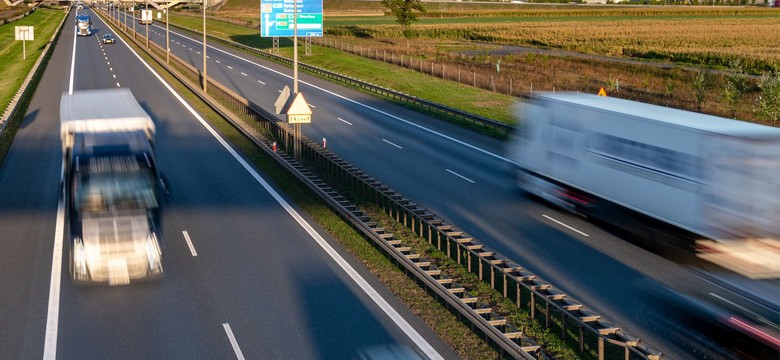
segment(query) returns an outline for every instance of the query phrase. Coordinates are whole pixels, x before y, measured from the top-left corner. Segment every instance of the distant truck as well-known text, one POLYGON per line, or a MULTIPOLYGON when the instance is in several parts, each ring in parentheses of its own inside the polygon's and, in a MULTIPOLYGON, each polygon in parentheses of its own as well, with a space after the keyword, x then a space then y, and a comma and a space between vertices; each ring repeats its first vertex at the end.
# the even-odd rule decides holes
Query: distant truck
POLYGON ((110 285, 124 285, 136 280, 161 277, 163 272, 162 254, 158 229, 161 191, 165 191, 157 166, 154 149, 155 124, 137 102, 129 89, 113 89, 78 91, 62 95, 60 109, 65 194, 70 230, 70 273, 74 283, 106 283, 110 285))
POLYGON ((140 16, 138 22, 142 25, 151 25, 153 21, 153 11, 151 10, 141 10, 140 16))
POLYGON ((77 32, 77 36, 89 36, 93 33, 91 17, 85 14, 80 14, 76 16, 77 32))
MULTIPOLYGON (((728 267, 728 259, 718 259, 712 254, 728 254, 727 248, 760 249, 776 254, 780 248, 780 129, 772 127, 610 97, 569 93, 538 93, 522 109, 518 134, 508 147, 508 156, 515 164, 515 179, 519 187, 532 194, 571 211, 602 220, 656 242, 689 248, 708 248, 707 259, 728 267)), ((731 269, 751 278, 780 278, 780 258, 761 264, 740 264, 741 268, 731 269)))

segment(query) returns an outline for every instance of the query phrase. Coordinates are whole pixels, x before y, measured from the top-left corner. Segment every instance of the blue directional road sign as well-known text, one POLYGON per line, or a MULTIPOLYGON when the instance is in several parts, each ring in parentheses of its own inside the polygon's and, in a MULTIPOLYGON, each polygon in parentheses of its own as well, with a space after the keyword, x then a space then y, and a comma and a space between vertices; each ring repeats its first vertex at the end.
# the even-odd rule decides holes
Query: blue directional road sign
MULTIPOLYGON (((261 8, 260 14, 261 18, 261 37, 290 37, 294 36, 294 24, 293 20, 295 12, 295 0, 261 0, 260 4, 261 8)), ((322 5, 322 0, 297 0, 297 36, 323 36, 322 5)))

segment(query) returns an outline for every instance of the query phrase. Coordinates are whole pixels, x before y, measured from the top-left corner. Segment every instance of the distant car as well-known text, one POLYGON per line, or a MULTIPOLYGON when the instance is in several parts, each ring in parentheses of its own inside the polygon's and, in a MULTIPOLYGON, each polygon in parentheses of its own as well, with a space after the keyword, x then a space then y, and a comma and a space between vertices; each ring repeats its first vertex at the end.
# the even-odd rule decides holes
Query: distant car
POLYGON ((102 38, 102 43, 105 44, 113 44, 115 43, 115 39, 112 34, 104 34, 102 38))

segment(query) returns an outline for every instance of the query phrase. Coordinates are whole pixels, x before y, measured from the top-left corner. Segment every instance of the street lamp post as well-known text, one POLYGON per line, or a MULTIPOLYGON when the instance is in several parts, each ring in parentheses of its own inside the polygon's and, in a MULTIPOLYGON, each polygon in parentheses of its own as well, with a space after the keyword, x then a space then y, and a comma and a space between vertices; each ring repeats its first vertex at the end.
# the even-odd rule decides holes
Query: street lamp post
POLYGON ((166 15, 166 64, 170 63, 169 62, 170 51, 169 38, 169 20, 168 13, 169 8, 164 8, 164 11, 166 15))
MULTIPOLYGON (((146 47, 148 51, 149 49, 149 22, 146 22, 145 20, 145 26, 146 36, 145 34, 146 40, 146 47)), ((149 0, 145 1, 145 16, 148 16, 148 1, 149 0)))
POLYGON ((205 94, 207 91, 207 64, 206 62, 207 58, 206 51, 207 53, 206 36, 206 14, 207 0, 203 0, 202 8, 203 6, 203 90, 205 94))

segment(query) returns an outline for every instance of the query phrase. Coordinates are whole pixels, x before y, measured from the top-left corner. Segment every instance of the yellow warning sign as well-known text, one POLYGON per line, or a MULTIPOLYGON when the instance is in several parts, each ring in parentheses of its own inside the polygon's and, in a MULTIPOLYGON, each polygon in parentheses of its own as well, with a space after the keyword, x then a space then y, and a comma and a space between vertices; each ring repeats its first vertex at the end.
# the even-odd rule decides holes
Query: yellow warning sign
POLYGON ((601 87, 598 93, 598 96, 602 96, 606 97, 607 95, 603 87, 601 87))

